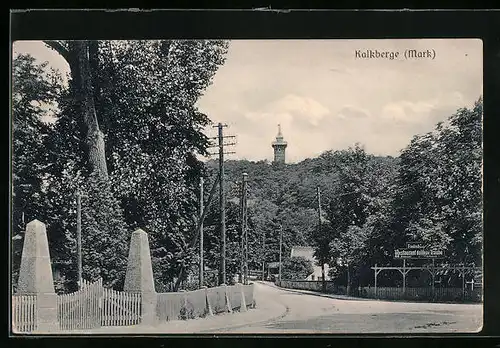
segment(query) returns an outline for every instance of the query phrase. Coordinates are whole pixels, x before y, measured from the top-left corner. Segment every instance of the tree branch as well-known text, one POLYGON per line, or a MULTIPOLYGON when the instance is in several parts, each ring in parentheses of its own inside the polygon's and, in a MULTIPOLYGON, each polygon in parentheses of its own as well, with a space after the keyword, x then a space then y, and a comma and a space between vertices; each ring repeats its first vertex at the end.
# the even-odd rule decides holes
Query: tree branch
POLYGON ((53 40, 45 40, 47 41, 43 41, 48 47, 54 50, 60 54, 67 62, 71 67, 71 59, 69 51, 61 42, 53 40))

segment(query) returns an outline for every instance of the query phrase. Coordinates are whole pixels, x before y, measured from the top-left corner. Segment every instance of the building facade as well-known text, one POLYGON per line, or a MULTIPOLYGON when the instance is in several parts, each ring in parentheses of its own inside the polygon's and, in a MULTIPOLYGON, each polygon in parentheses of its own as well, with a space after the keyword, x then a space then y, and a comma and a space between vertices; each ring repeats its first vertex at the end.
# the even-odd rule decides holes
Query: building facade
POLYGON ((275 141, 272 142, 272 146, 274 150, 274 163, 285 163, 286 161, 285 150, 286 152, 287 143, 284 139, 282 134, 280 125, 278 125, 278 133, 276 137, 275 141))
MULTIPOLYGON (((314 281, 318 281, 322 279, 322 272, 321 267, 317 265, 317 261, 314 256, 314 248, 307 246, 292 246, 290 257, 303 257, 306 259, 311 261, 313 265, 313 273, 307 276, 305 280, 314 281)), ((325 274, 325 280, 330 280, 330 277, 328 275, 329 268, 328 264, 324 264, 325 274)))

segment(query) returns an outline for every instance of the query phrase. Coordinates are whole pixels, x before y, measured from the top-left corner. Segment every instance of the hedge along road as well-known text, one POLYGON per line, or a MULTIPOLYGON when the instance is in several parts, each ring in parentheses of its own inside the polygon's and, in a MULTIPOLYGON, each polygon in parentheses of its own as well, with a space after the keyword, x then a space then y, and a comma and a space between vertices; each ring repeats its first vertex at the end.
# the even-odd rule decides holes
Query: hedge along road
POLYGON ((203 332, 232 333, 261 333, 266 334, 289 333, 324 333, 423 333, 427 332, 438 333, 463 332, 470 333, 480 331, 482 326, 483 304, 451 304, 383 301, 375 300, 332 297, 316 294, 309 291, 281 289, 272 284, 258 282, 255 287, 256 299, 264 295, 267 301, 282 304, 286 309, 285 313, 268 321, 234 327, 229 327, 203 332))

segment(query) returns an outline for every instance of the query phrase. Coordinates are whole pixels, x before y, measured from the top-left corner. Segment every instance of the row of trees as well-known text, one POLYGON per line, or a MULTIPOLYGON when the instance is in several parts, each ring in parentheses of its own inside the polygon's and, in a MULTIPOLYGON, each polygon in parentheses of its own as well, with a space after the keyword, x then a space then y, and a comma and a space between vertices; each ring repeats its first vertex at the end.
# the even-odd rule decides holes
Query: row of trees
MULTIPOLYGON (((49 71, 47 63, 39 63, 30 55, 18 55, 13 62, 13 283, 15 287, 18 272, 25 224, 34 218, 46 222, 53 263, 62 277, 55 281, 58 291, 72 290, 76 285, 76 194, 80 191, 82 198, 83 276, 89 280, 102 275, 106 285, 120 288, 123 281, 130 232, 139 227, 149 232, 155 277, 159 287, 175 280, 182 265, 195 273, 199 253, 188 244, 194 237, 197 214, 198 180, 202 175, 210 185, 218 171, 214 162, 205 166, 196 159, 196 153, 205 154, 208 143, 201 130, 211 121, 196 109, 195 103, 225 58, 227 41, 98 41, 76 42, 53 41, 45 43, 61 54, 70 66, 69 84, 55 71, 49 71)), ((284 220, 284 255, 288 254, 294 244, 305 244, 303 225, 315 211, 307 209, 296 215, 293 211, 296 198, 285 195, 278 197, 272 192, 253 192, 254 184, 249 195, 250 268, 260 268, 262 254, 273 262, 278 248, 277 229, 284 220), (263 230, 267 247, 263 250, 261 242, 263 230)), ((227 272, 230 280, 239 269, 240 228, 237 181, 242 173, 235 160, 229 167, 227 218, 227 272)), ((219 213, 217 204, 211 204, 205 223, 205 251, 207 267, 216 270, 219 262, 219 213)), ((268 165, 262 162, 256 165, 268 170, 268 165)))
MULTIPOLYGON (((249 173, 249 226, 253 237, 250 252, 250 266, 258 270, 264 262, 278 261, 279 229, 283 225, 283 255, 287 258, 293 245, 312 245, 319 265, 326 263, 330 265, 330 276, 335 280, 353 285, 366 285, 373 282, 373 272, 370 267, 376 265, 394 265, 394 250, 405 247, 407 241, 417 241, 430 247, 445 251, 445 258, 437 262, 450 263, 470 263, 481 264, 482 250, 482 98, 471 109, 463 108, 435 127, 434 131, 421 135, 416 135, 398 157, 375 156, 368 153, 360 143, 346 150, 328 151, 317 158, 308 159, 296 164, 283 165, 248 161, 228 161, 226 165, 228 199, 237 202, 239 191, 234 188, 242 173, 249 173), (322 191, 322 226, 318 228, 316 187, 322 191)), ((379 276, 379 284, 394 285, 401 277, 383 271, 379 276)), ((217 225, 217 213, 208 224, 217 225)), ((217 168, 215 162, 208 162, 208 168, 217 168)), ((235 205, 234 220, 238 221, 238 210, 235 205)), ((419 275, 416 271, 410 277, 419 275)))
MULTIPOLYGON (((191 247, 198 215, 198 181, 202 175, 209 184, 217 173, 217 161, 210 161, 205 165, 196 159, 196 154, 205 154, 208 142, 202 131, 211 121, 194 106, 222 63, 229 44, 220 40, 184 41, 161 40, 157 41, 51 41, 45 43, 61 54, 70 66, 69 84, 56 72, 27 55, 16 56, 13 63, 13 279, 16 284, 25 223, 36 218, 47 223, 52 258, 63 276, 57 283, 59 292, 75 286, 76 266, 76 191, 82 192, 82 217, 84 277, 92 279, 101 275, 107 285, 120 288, 123 281, 130 232, 139 227, 149 232, 155 278, 161 284, 169 283, 177 277, 182 266, 196 271, 198 250, 191 247)), ((249 268, 260 269, 262 262, 278 261, 279 229, 283 229, 283 254, 285 259, 294 245, 313 245, 319 263, 329 263, 333 278, 341 280, 350 269, 352 283, 366 283, 372 279, 371 266, 393 263, 393 251, 413 239, 446 251, 447 262, 480 262, 482 239, 481 187, 482 99, 471 109, 461 109, 430 133, 416 136, 397 158, 369 155, 360 144, 346 150, 328 151, 318 157, 290 165, 270 164, 266 162, 230 161, 226 162, 227 222, 227 278, 231 279, 240 270, 240 218, 238 182, 243 172, 249 173, 248 194, 249 268), (316 187, 322 190, 323 225, 318 229, 316 187)), ((205 226, 205 245, 206 265, 213 270, 219 268, 219 205, 209 205, 205 226)))
POLYGON ((57 72, 49 71, 47 63, 39 64, 30 55, 18 55, 13 62, 13 251, 13 275, 16 282, 25 223, 35 218, 46 223, 52 258, 63 278, 57 284, 59 292, 75 286, 76 272, 75 252, 76 192, 82 192, 83 276, 89 280, 101 275, 106 285, 120 288, 124 276, 130 231, 140 227, 149 233, 156 280, 169 283, 178 273, 181 264, 190 262, 192 253, 187 242, 192 235, 197 213, 196 199, 198 178, 205 174, 203 164, 194 156, 205 153, 209 141, 201 131, 211 121, 197 109, 196 102, 210 83, 217 70, 224 62, 228 42, 221 40, 157 40, 149 41, 46 41, 46 45, 56 50, 67 62, 70 68, 67 86, 57 72))
MULTIPOLYGON (((336 279, 344 279, 346 271, 350 276, 348 285, 365 285, 373 280, 373 273, 369 268, 374 265, 393 265, 394 249, 404 248, 407 241, 417 241, 431 248, 445 251, 445 257, 438 262, 447 264, 470 263, 481 265, 482 249, 482 102, 480 98, 471 109, 461 108, 445 122, 437 124, 434 131, 414 137, 398 158, 389 165, 376 161, 359 146, 345 151, 327 152, 321 156, 329 163, 333 163, 339 175, 340 192, 330 199, 325 209, 327 221, 319 233, 312 234, 316 255, 319 260, 330 264, 331 275, 336 279)), ((381 274, 379 285, 389 280, 390 273, 381 274)), ((449 277, 448 281, 452 282, 454 277, 449 277)))

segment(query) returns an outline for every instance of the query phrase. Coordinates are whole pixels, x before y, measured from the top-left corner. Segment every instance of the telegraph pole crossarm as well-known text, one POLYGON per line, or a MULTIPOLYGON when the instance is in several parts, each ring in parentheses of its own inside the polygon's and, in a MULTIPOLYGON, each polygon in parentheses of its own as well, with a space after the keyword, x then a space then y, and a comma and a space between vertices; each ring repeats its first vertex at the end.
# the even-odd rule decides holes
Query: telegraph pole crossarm
POLYGON ((218 125, 219 149, 219 185, 220 198, 219 202, 220 208, 220 220, 221 238, 220 242, 221 246, 220 265, 220 278, 219 285, 226 284, 226 276, 225 259, 226 255, 225 216, 225 203, 224 180, 224 154, 223 131, 223 127, 225 126, 220 123, 218 125))
POLYGON ((228 143, 223 140, 226 139, 235 138, 235 136, 223 136, 223 128, 227 127, 227 125, 219 122, 218 124, 213 126, 213 127, 218 129, 218 133, 217 137, 209 138, 213 140, 218 140, 218 145, 212 143, 210 147, 218 147, 218 153, 209 153, 209 155, 214 155, 218 154, 219 158, 219 200, 220 222, 220 250, 219 273, 219 285, 226 284, 226 235, 225 196, 225 185, 224 162, 224 154, 232 154, 236 152, 232 151, 225 151, 223 147, 228 146, 236 145, 235 142, 228 143))
POLYGON ((218 133, 217 140, 218 138, 219 172, 219 198, 220 220, 220 254, 219 285, 226 284, 226 230, 225 219, 226 221, 225 212, 225 193, 224 155, 235 152, 229 151, 225 152, 224 149, 225 146, 235 145, 235 143, 225 143, 224 138, 234 138, 234 136, 223 136, 223 128, 228 126, 225 124, 219 123, 214 127, 218 129, 218 133))

